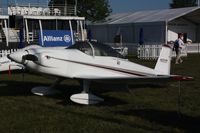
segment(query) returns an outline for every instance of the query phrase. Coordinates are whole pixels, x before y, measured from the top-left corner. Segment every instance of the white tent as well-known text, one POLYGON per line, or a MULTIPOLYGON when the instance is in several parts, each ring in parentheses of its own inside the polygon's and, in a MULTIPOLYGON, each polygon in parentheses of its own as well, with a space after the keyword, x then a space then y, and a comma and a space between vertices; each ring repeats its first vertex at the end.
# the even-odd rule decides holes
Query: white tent
POLYGON ((144 43, 149 44, 161 44, 166 43, 170 41, 174 41, 177 37, 177 33, 185 33, 187 39, 191 40, 194 42, 200 41, 199 39, 200 37, 200 7, 190 7, 188 8, 169 9, 157 10, 135 11, 136 12, 114 14, 108 17, 105 22, 100 22, 89 25, 89 27, 91 30, 93 38, 99 41, 107 43, 114 43, 113 40, 119 28, 123 39, 123 44, 138 44, 139 40, 139 35, 141 27, 143 29, 144 43))

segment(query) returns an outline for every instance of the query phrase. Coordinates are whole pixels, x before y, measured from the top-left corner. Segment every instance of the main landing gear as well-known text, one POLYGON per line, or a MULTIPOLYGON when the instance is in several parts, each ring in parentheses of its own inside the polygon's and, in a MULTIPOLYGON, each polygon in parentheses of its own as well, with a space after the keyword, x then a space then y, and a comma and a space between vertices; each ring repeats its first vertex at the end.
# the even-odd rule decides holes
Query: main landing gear
POLYGON ((71 101, 72 101, 79 104, 90 105, 100 103, 98 102, 102 102, 105 100, 101 98, 94 95, 90 93, 89 94, 90 81, 88 80, 83 80, 82 87, 83 85, 83 92, 78 94, 75 94, 70 97, 71 101))
MULTIPOLYGON (((70 97, 71 101, 72 101, 79 104, 90 105, 99 103, 104 101, 105 100, 101 98, 94 95, 90 93, 89 94, 90 81, 88 80, 83 80, 82 83, 83 90, 82 93, 75 94, 70 97)), ((61 79, 56 79, 56 81, 49 87, 34 87, 31 91, 33 94, 41 96, 47 96, 56 94, 60 93, 60 91, 55 89, 55 86, 61 82, 63 80, 61 79)))

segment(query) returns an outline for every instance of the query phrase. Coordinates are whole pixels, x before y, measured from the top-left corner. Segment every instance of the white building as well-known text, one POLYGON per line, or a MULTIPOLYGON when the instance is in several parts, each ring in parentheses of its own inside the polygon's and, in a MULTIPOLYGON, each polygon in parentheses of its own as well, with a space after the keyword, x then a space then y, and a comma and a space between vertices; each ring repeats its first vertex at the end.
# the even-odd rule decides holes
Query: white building
POLYGON ((92 33, 92 37, 97 40, 103 42, 110 44, 114 44, 114 37, 118 34, 122 35, 122 43, 130 48, 131 47, 138 44, 140 39, 141 29, 143 30, 143 38, 144 44, 163 44, 168 42, 173 41, 178 37, 178 33, 184 33, 185 41, 191 40, 193 42, 200 42, 200 7, 190 7, 188 8, 169 9, 159 10, 153 10, 139 11, 128 13, 114 14, 107 18, 105 22, 97 23, 89 25, 89 27, 92 33))
POLYGON ((62 37, 62 40, 56 41, 55 45, 67 44, 72 44, 76 41, 85 40, 85 18, 77 16, 76 5, 61 5, 55 6, 57 5, 47 6, 43 7, 39 5, 10 5, 7 7, 2 8, 2 13, 0 7, 0 50, 15 48, 19 48, 19 44, 27 45, 36 44, 43 46, 47 46, 45 44, 51 45, 54 40, 47 41, 43 39, 45 36, 62 37), (70 42, 67 42, 67 35, 71 36, 70 37, 70 42), (7 11, 7 15, 3 15, 3 14, 7 11))

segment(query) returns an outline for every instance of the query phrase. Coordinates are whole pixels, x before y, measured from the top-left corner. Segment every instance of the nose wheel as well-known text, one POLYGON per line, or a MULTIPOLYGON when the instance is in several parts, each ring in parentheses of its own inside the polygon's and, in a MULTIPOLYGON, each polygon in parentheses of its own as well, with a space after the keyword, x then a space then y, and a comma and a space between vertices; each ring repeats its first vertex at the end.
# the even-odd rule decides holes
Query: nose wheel
POLYGON ((82 83, 83 89, 82 93, 75 94, 70 97, 71 101, 72 101, 79 104, 90 105, 96 104, 104 101, 105 100, 101 98, 94 95, 90 93, 89 94, 90 81, 88 80, 83 80, 83 85, 82 83))

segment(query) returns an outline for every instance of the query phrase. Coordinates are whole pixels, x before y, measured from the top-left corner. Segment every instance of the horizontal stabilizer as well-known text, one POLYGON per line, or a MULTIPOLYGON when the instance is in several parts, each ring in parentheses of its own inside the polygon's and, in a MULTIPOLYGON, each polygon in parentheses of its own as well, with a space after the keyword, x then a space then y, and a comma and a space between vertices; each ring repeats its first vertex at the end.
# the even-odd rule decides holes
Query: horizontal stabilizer
POLYGON ((191 81, 195 79, 192 77, 185 76, 177 75, 173 75, 170 77, 174 80, 179 81, 191 81))

